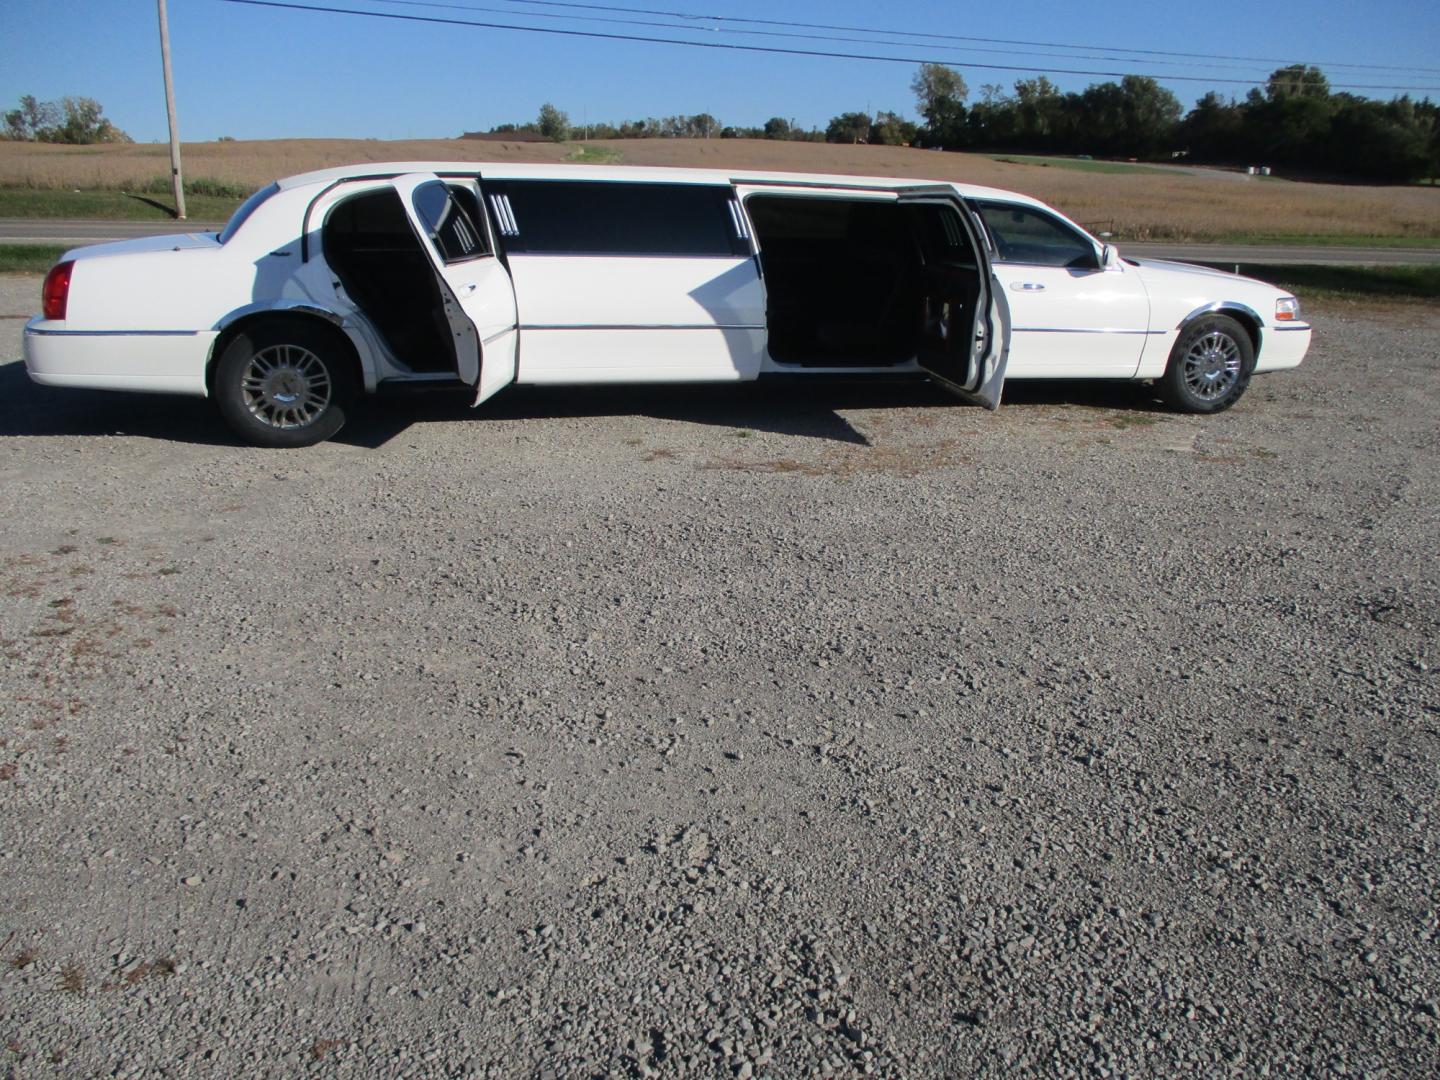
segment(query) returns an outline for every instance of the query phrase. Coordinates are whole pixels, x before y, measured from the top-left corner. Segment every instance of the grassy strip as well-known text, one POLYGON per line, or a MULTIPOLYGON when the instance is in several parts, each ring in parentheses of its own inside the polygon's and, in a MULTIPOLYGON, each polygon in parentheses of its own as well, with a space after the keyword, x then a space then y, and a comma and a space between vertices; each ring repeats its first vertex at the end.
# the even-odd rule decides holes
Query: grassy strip
POLYGON ((1023 155, 985 155, 1000 163, 1046 167, 1053 167, 1081 172, 1104 174, 1150 174, 1173 175, 1175 171, 1146 165, 1085 159, 1023 155))
MULTIPOLYGON (((0 218, 164 221, 176 217, 172 200, 167 195, 130 193, 113 190, 82 190, 0 188, 0 218)), ((243 199, 197 194, 187 196, 187 213, 190 220, 197 222, 219 222, 227 220, 243 199)))
POLYGON ((1300 235, 1272 234, 1227 234, 1216 238, 1196 242, 1203 243, 1225 243, 1245 245, 1285 245, 1347 248, 1358 247, 1440 249, 1440 235, 1430 236, 1399 235, 1379 236, 1304 234, 1300 235))
MULTIPOLYGON (((1293 264, 1280 265, 1242 264, 1239 268, 1241 274, 1257 278, 1294 292, 1303 299, 1398 299, 1440 301, 1440 265, 1372 267, 1293 264)), ((1235 264, 1212 264, 1217 269, 1234 271, 1235 264)))
POLYGON ((0 273, 45 273, 56 262, 67 248, 52 245, 10 244, 0 244, 0 273))
POLYGON ((1138 229, 1102 220, 1088 220, 1079 223, 1095 235, 1114 230, 1109 238, 1117 244, 1142 243, 1184 245, 1229 244, 1251 246, 1290 246, 1348 248, 1391 248, 1440 250, 1440 233, 1429 235, 1403 234, 1377 235, 1250 232, 1209 231, 1195 228, 1177 229, 1167 225, 1149 224, 1138 229))
MULTIPOLYGON (((112 189, 80 190, 0 187, 0 218, 159 221, 173 220, 173 205, 167 193, 151 190, 159 186, 153 182, 144 185, 145 191, 128 192, 112 189)), ((1402 235, 1376 236, 1219 232, 1215 234, 1189 229, 1181 231, 1165 226, 1152 226, 1131 237, 1123 224, 1096 220, 1089 223, 1093 231, 1116 229, 1115 241, 1122 245, 1129 241, 1190 243, 1289 244, 1310 246, 1440 248, 1440 234, 1429 236, 1402 235)), ((225 222, 239 205, 241 187, 214 181, 195 181, 196 190, 186 196, 189 220, 203 224, 225 222)), ((605 165, 622 160, 619 152, 608 146, 573 145, 567 161, 605 165)), ((1078 166, 1107 166, 1100 171, 1126 171, 1142 167, 1080 161, 1078 166)))
POLYGON ((622 157, 621 152, 615 148, 586 145, 580 145, 571 150, 567 155, 565 161, 573 163, 602 164, 613 164, 619 162, 622 157))

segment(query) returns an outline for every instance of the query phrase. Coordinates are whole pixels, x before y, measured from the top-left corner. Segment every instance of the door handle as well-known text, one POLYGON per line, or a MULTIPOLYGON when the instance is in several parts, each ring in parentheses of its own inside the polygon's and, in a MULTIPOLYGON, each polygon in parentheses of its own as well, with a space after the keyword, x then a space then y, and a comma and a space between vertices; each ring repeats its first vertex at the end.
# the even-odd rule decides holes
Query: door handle
POLYGON ((1028 282, 1014 282, 1011 289, 1019 291, 1036 292, 1045 290, 1045 285, 1040 283, 1028 282))
POLYGON ((467 295, 473 294, 478 289, 478 285, 474 283, 462 285, 461 290, 462 294, 467 295))

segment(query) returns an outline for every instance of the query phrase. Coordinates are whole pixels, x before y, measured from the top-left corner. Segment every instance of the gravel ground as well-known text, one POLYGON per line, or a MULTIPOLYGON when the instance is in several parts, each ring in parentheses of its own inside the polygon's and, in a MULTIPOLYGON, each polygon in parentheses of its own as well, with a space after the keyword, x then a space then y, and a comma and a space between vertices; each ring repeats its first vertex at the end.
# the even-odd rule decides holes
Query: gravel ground
MULTIPOLYGON (((202 402, 44 390, 0 365, 0 800, 0 1058, 8 1075, 693 1076, 1220 1075, 1433 1076, 1440 1067, 1440 847, 1437 843, 1440 315, 1434 308, 1322 308, 1314 354, 1298 373, 1260 378, 1239 408, 1216 419, 1168 414, 1133 387, 1015 386, 998 415, 954 404, 927 387, 508 392, 478 414, 443 396, 374 406, 340 441, 297 453, 236 447, 202 402)), ((0 280, 0 315, 30 310, 37 280, 0 280)), ((0 360, 18 357, 19 320, 0 320, 0 360)))

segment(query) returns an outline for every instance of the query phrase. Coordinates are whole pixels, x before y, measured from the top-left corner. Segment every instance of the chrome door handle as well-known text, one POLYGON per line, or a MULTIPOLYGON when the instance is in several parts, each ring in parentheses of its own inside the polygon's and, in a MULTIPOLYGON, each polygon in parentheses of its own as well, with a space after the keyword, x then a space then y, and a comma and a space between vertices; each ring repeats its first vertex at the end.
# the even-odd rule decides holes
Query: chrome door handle
POLYGON ((1040 283, 1028 282, 1013 282, 1012 289, 1019 291, 1037 292, 1045 290, 1045 285, 1040 283))

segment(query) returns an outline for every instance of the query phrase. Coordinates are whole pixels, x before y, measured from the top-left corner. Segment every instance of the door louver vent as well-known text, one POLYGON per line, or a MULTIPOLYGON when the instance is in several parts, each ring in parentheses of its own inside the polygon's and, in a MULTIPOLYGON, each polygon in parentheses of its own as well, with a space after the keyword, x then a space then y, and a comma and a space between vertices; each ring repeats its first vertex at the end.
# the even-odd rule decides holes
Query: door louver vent
POLYGON ((513 212, 508 195, 491 195, 490 200, 499 229, 503 236, 518 236, 520 231, 513 212))
POLYGON ((732 225, 736 236, 742 240, 749 240, 750 233, 745 221, 743 212, 738 201, 734 199, 730 199, 727 204, 732 225))

